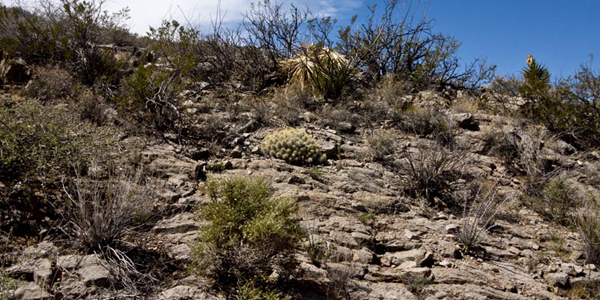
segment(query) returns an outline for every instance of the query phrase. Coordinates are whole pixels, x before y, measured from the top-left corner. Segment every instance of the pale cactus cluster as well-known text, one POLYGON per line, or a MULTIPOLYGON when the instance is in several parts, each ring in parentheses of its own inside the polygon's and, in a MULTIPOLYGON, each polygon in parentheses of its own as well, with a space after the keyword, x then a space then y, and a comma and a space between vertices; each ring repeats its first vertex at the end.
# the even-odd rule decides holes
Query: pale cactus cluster
POLYGON ((293 128, 288 128, 273 132, 265 137, 261 145, 262 152, 266 155, 280 159, 282 159, 291 164, 304 165, 311 165, 323 163, 326 161, 326 156, 321 150, 314 138, 303 129, 293 128))

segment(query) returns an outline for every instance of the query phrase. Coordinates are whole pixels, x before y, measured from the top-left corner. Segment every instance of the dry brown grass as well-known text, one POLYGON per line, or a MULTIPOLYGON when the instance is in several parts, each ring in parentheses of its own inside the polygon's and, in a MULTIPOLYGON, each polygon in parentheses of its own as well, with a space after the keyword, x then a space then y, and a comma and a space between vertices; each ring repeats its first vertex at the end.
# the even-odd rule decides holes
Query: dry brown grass
POLYGON ((382 161, 395 153, 397 146, 397 138, 398 134, 392 130, 386 129, 380 129, 373 132, 367 139, 368 144, 369 148, 369 153, 372 160, 377 161, 382 161))
POLYGON ((411 194, 424 196, 429 202, 429 204, 434 204, 436 198, 441 199, 445 205, 451 206, 455 206, 454 200, 452 194, 457 189, 457 185, 469 161, 464 151, 453 151, 436 143, 431 143, 427 144, 419 144, 414 150, 408 149, 403 152, 403 160, 398 166, 401 173, 407 175, 406 180, 407 188, 411 194))
POLYGON ((65 99, 73 96, 76 89, 76 82, 72 75, 66 70, 59 67, 51 66, 39 66, 34 68, 34 74, 32 80, 27 85, 23 91, 23 94, 28 97, 39 99, 43 101, 52 100, 65 99))
POLYGON ((73 228, 72 235, 78 246, 88 249, 102 249, 106 247, 113 247, 119 244, 127 233, 144 224, 146 220, 150 218, 153 207, 154 195, 151 188, 147 186, 142 177, 143 171, 138 171, 133 174, 111 175, 105 180, 99 180, 92 178, 77 178, 69 185, 65 185, 63 189, 68 205, 65 209, 65 216, 73 228))
POLYGON ((473 114, 478 112, 479 110, 479 103, 476 99, 472 98, 464 97, 463 98, 459 98, 452 102, 450 109, 456 113, 469 113, 473 114))

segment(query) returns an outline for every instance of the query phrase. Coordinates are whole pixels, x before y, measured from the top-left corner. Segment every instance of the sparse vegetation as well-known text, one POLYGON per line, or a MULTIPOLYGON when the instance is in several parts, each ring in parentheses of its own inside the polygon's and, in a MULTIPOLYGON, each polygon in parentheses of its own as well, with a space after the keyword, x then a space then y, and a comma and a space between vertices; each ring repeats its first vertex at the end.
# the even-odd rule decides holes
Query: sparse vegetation
POLYGON ((589 264, 600 264, 600 221, 597 216, 597 199, 590 199, 588 204, 582 208, 577 212, 576 224, 583 239, 586 253, 586 262, 589 264))
POLYGON ((542 216, 563 225, 572 225, 575 218, 575 213, 577 209, 582 203, 576 196, 575 192, 567 183, 564 178, 559 177, 555 177, 549 179, 543 183, 540 190, 536 192, 530 190, 530 194, 523 196, 523 199, 527 205, 542 216))
POLYGON ((12 290, 17 287, 16 286, 16 282, 5 272, 4 268, 0 264, 0 300, 7 300, 11 299, 13 295, 12 290))
POLYGON ((0 103, 1 108, 0 115, 0 180, 4 182, 28 182, 41 180, 51 182, 56 180, 61 176, 73 174, 77 172, 84 172, 95 163, 108 159, 112 151, 116 151, 115 129, 98 127, 80 120, 78 115, 71 110, 66 104, 61 104, 46 106, 35 100, 17 101, 2 99, 0 103))
POLYGON ((456 127, 451 124, 446 115, 446 114, 436 107, 429 107, 425 108, 416 108, 410 109, 403 114, 401 125, 402 129, 408 133, 430 138, 434 140, 438 143, 446 147, 451 148, 455 146, 456 127))

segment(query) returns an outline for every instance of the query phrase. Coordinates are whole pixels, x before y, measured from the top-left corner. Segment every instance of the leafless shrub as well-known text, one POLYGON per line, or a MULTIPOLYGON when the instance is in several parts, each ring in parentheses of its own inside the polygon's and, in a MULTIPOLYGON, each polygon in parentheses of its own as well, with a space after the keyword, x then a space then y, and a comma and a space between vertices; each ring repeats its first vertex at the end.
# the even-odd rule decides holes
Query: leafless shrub
POLYGON ((303 113, 316 104, 314 97, 310 91, 302 89, 296 85, 287 85, 286 87, 277 89, 273 94, 271 103, 273 107, 267 112, 272 116, 276 116, 287 125, 291 126, 295 126, 299 125, 303 113))
POLYGON ((462 69, 456 55, 459 43, 451 37, 433 32, 431 20, 420 17, 418 9, 412 1, 387 0, 383 2, 382 10, 378 10, 376 5, 370 6, 367 21, 361 26, 356 26, 354 30, 352 24, 340 30, 339 46, 344 54, 352 55, 359 60, 361 68, 368 70, 376 80, 389 74, 397 78, 411 83, 414 88, 423 89, 433 87, 458 86, 472 88, 489 79, 493 73, 494 67, 487 67, 484 60, 477 60, 462 69))
POLYGON ((421 195, 429 201, 429 204, 433 204, 435 198, 440 198, 446 202, 452 201, 452 191, 454 191, 468 162, 468 158, 464 151, 452 151, 435 143, 427 145, 419 144, 414 150, 406 149, 403 153, 403 161, 398 166, 401 173, 407 175, 408 190, 415 195, 421 195))
POLYGON ((145 186, 141 177, 142 171, 132 175, 114 175, 103 181, 87 178, 75 178, 71 184, 65 184, 63 190, 68 203, 65 214, 66 218, 73 227, 73 236, 80 246, 86 249, 102 249, 107 246, 116 246, 126 234, 137 226, 141 225, 150 217, 153 199, 151 190, 145 186))
POLYGON ((110 272, 111 279, 113 286, 118 287, 121 291, 121 295, 125 290, 130 297, 140 297, 144 295, 144 291, 139 288, 146 288, 150 286, 155 286, 158 281, 151 272, 141 272, 136 264, 124 251, 108 246, 107 246, 99 250, 99 251, 103 259, 99 260, 100 264, 110 272))
POLYGON ((300 37, 302 27, 308 19, 309 14, 308 10, 300 10, 296 6, 292 5, 288 12, 284 10, 283 4, 269 1, 270 0, 264 0, 253 4, 250 10, 244 14, 244 18, 243 25, 248 34, 245 40, 245 44, 264 50, 267 54, 271 69, 276 69, 279 60, 291 57, 298 49, 300 45, 300 37))
POLYGON ((485 191, 483 185, 478 186, 476 193, 471 200, 469 196, 465 196, 463 207, 463 219, 461 228, 457 236, 458 241, 468 250, 475 248, 479 245, 482 237, 490 231, 494 226, 493 222, 500 208, 510 197, 503 196, 498 195, 498 187, 500 182, 505 174, 496 180, 492 187, 485 191))

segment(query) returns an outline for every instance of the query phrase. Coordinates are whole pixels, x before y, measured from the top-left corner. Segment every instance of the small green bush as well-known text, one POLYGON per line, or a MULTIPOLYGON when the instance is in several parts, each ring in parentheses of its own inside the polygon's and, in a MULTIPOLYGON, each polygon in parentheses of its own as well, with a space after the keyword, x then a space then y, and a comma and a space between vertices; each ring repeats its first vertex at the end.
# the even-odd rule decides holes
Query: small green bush
POLYGON ((267 277, 276 269, 280 274, 294 270, 296 265, 294 254, 304 233, 294 216, 297 210, 296 204, 290 199, 272 197, 270 186, 264 178, 252 179, 241 177, 227 177, 208 180, 204 188, 211 201, 200 208, 198 212, 199 218, 208 222, 202 229, 198 240, 192 247, 192 272, 215 279, 218 284, 225 288, 238 286, 249 281, 261 284, 265 282, 267 277))
POLYGON ((278 130, 266 136, 261 145, 262 151, 265 155, 285 160, 288 163, 301 165, 325 163, 326 159, 326 155, 322 153, 321 149, 316 142, 304 129, 294 128, 287 128, 289 129, 278 130))

